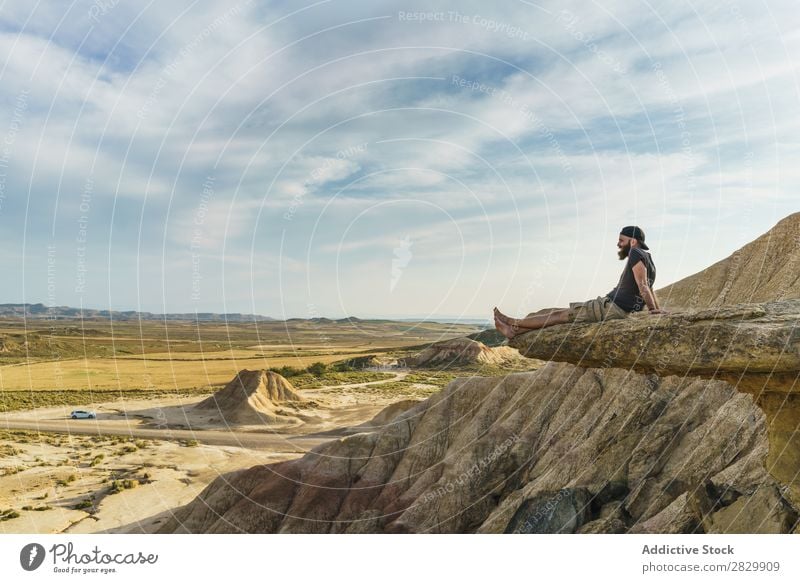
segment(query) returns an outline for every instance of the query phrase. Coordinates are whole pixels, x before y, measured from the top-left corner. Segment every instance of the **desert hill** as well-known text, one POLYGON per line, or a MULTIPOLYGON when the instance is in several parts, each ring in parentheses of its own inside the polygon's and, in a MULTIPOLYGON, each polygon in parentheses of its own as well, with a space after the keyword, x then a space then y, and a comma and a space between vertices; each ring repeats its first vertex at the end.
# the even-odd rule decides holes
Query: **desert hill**
POLYGON ((773 228, 727 257, 698 273, 656 291, 660 303, 667 308, 685 307, 690 308, 712 307, 742 303, 752 303, 786 299, 800 298, 800 213, 794 213, 781 220, 773 228))
POLYGON ((466 337, 462 337, 436 343, 426 348, 416 356, 405 359, 406 365, 420 367, 454 365, 489 364, 499 365, 519 358, 518 352, 505 346, 491 348, 481 342, 466 337))
POLYGON ((238 424, 258 424, 275 422, 280 416, 288 416, 282 407, 287 403, 300 403, 305 400, 296 393, 290 382, 278 373, 268 370, 241 370, 223 389, 194 406, 194 410, 205 410, 218 415, 227 423, 238 424))
POLYGON ((507 344, 506 339, 500 332, 493 328, 491 329, 482 330, 482 331, 467 335, 467 338, 478 341, 489 347, 495 347, 507 344))
POLYGON ((83 308, 77 308, 66 306, 50 306, 40 303, 22 303, 16 304, 6 303, 0 305, 0 317, 13 318, 60 320, 76 320, 109 319, 120 321, 165 321, 163 320, 218 322, 263 322, 276 321, 271 317, 253 314, 231 313, 154 313, 129 310, 123 311, 83 308))

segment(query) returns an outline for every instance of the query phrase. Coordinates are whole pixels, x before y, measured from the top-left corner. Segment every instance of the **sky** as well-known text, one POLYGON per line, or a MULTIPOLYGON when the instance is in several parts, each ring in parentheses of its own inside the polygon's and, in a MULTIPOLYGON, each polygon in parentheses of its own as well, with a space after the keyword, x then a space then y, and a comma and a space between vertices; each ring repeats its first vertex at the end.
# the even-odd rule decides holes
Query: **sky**
POLYGON ((159 312, 244 312, 277 317, 371 317, 490 318, 494 305, 513 315, 603 296, 614 287, 624 264, 617 258, 616 239, 623 225, 640 225, 657 268, 656 290, 721 260, 798 209, 800 136, 800 13, 792 1, 749 2, 547 1, 449 2, 319 1, 143 2, 103 0, 77 2, 13 0, 0 3, 0 264, 4 278, 0 302, 159 312))

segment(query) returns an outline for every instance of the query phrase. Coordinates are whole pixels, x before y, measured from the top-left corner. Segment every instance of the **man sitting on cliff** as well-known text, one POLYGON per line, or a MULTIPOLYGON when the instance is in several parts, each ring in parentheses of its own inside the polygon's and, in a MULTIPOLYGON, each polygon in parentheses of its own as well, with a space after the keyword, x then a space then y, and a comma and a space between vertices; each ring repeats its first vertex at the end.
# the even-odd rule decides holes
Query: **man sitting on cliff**
POLYGON ((521 319, 512 318, 501 313, 496 306, 494 310, 495 326, 503 335, 510 339, 516 335, 532 330, 569 322, 600 322, 605 320, 627 318, 632 311, 640 311, 646 303, 650 314, 663 314, 668 312, 660 308, 655 293, 652 288, 656 275, 656 269, 646 244, 644 232, 638 226, 626 226, 621 230, 617 244, 619 260, 628 259, 617 286, 605 296, 599 296, 595 299, 584 302, 571 302, 569 308, 550 308, 539 311, 535 315, 521 319))

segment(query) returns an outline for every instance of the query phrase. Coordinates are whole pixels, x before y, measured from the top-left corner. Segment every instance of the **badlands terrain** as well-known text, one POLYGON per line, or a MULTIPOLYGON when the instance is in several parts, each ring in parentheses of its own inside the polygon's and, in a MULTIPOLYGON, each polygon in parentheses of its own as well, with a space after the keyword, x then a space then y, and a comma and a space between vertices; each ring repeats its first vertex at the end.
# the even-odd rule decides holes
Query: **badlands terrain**
POLYGON ((219 324, 182 322, 109 324, 101 321, 22 332, 18 321, 5 321, 2 375, 5 432, 0 443, 0 528, 8 532, 341 533, 798 533, 800 512, 800 332, 800 213, 784 218, 768 232, 707 269, 656 292, 668 315, 639 314, 605 323, 564 325, 528 332, 506 342, 493 331, 464 326, 329 320, 219 324), (77 405, 95 408, 99 419, 78 422, 65 417, 77 405), (265 342, 265 328, 275 333, 265 342))
POLYGON ((800 506, 800 402, 797 382, 800 369, 800 273, 795 267, 800 256, 800 213, 785 218, 769 231, 728 258, 657 293, 669 315, 642 314, 598 324, 561 325, 522 334, 508 343, 526 357, 547 362, 535 371, 457 378, 431 397, 394 417, 384 428, 354 434, 319 446, 301 458, 253 467, 216 479, 192 502, 174 512, 156 532, 481 533, 799 533, 800 506))
POLYGON ((101 317, 77 322, 54 311, 53 318, 21 318, 15 313, 0 323, 0 532, 139 532, 157 529, 172 510, 193 500, 215 478, 240 469, 297 458, 321 444, 351 434, 384 426, 388 419, 435 393, 459 374, 505 374, 508 368, 528 371, 541 363, 522 358, 515 349, 488 347, 464 336, 481 330, 471 325, 323 319, 219 323, 215 321, 109 321, 101 317), (92 409, 97 419, 69 419, 72 409, 92 409), (409 364, 422 356, 438 364, 409 364), (450 338, 465 349, 454 351, 450 338))

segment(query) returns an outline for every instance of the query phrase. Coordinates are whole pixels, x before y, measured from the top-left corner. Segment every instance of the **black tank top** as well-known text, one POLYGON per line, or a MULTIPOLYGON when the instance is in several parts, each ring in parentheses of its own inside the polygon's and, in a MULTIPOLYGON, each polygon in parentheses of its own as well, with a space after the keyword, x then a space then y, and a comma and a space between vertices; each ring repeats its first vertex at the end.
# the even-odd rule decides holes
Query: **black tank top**
POLYGON ((639 294, 639 289, 635 281, 632 269, 634 265, 640 261, 644 261, 647 271, 648 283, 652 290, 656 275, 656 269, 650 253, 636 247, 632 247, 627 262, 616 287, 605 296, 610 298, 620 307, 628 312, 639 311, 646 307, 645 301, 639 294))

